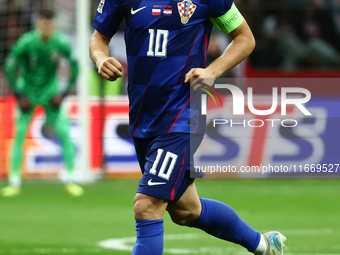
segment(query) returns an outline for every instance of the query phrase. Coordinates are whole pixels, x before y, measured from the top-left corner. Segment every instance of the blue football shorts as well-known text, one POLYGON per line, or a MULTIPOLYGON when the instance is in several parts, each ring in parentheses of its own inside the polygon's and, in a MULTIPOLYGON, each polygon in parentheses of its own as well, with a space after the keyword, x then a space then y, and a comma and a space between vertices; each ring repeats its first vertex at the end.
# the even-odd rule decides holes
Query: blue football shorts
POLYGON ((194 163, 193 156, 201 142, 203 138, 203 134, 171 133, 149 138, 133 138, 138 159, 143 175, 139 182, 139 186, 137 192, 162 199, 169 200, 171 204, 177 201, 184 193, 191 182, 196 178, 201 178, 205 175, 201 173, 196 173, 194 169, 194 163))

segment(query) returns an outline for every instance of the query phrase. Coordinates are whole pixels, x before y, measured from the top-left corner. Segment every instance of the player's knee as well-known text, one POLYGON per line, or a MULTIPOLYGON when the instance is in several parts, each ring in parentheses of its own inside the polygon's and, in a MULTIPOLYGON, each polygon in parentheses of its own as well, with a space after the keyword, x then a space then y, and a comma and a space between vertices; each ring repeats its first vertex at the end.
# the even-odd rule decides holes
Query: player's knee
POLYGON ((134 204, 134 216, 136 220, 139 220, 156 219, 154 211, 150 208, 153 208, 153 205, 151 201, 147 200, 136 200, 134 204))
POLYGON ((135 219, 138 220, 158 219, 163 218, 165 208, 161 199, 156 198, 142 194, 137 194, 135 197, 134 203, 134 207, 135 219))
POLYGON ((171 218, 173 222, 181 226, 188 226, 196 220, 200 215, 200 211, 196 210, 187 210, 175 209, 173 210, 168 210, 171 218))

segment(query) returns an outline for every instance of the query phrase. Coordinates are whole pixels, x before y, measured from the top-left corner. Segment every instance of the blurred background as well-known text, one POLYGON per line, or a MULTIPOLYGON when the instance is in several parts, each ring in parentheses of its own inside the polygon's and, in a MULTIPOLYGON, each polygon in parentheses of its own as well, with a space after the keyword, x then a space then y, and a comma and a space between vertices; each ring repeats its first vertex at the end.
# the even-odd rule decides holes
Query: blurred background
MULTIPOLYGON (((253 87, 255 96, 261 99, 272 95, 272 87, 302 87, 311 90, 312 99, 306 106, 313 116, 303 116, 297 108, 288 109, 286 118, 299 120, 298 128, 291 129, 278 125, 259 128, 245 127, 210 129, 211 124, 208 118, 208 131, 195 159, 197 165, 221 165, 248 166, 273 165, 297 165, 297 172, 289 174, 275 173, 255 175, 241 175, 237 173, 218 175, 207 175, 205 179, 196 181, 198 192, 203 196, 228 203, 253 227, 262 232, 275 229, 288 236, 286 254, 320 254, 333 255, 340 254, 339 240, 340 236, 340 187, 339 178, 340 126, 340 0, 234 0, 253 30, 258 45, 251 56, 223 76, 245 91, 249 87, 253 87), (328 173, 316 173, 316 167, 325 165, 329 169, 333 165, 333 171, 328 173), (216 177, 222 178, 204 181, 216 177)), ((124 77, 113 83, 103 80, 98 74, 88 55, 88 42, 93 31, 92 22, 100 0, 0 0, 0 187, 7 185, 12 146, 15 134, 15 111, 17 103, 4 75, 3 68, 4 59, 20 36, 34 28, 38 10, 45 6, 56 10, 57 29, 66 34, 72 44, 82 69, 76 88, 64 101, 71 125, 71 135, 76 151, 76 169, 80 183, 98 181, 84 186, 85 195, 76 199, 61 191, 63 186, 57 181, 64 169, 60 143, 53 132, 47 132, 45 125, 45 111, 38 106, 31 121, 24 147, 24 160, 22 164, 23 182, 23 191, 20 196, 8 199, 0 197, 0 255, 21 254, 117 254, 126 255, 131 253, 135 238, 132 201, 137 188, 140 172, 132 140, 128 133, 127 67, 124 40, 124 23, 110 43, 111 54, 124 65, 124 77)), ((174 225, 166 214, 165 219, 165 254, 222 254, 244 255, 248 252, 235 245, 209 237, 199 231, 174 225)), ((214 29, 208 52, 208 64, 220 55, 230 42, 229 37, 214 29)), ((233 118, 230 95, 222 95, 227 103, 218 109, 209 100, 208 117, 218 117, 221 109, 224 117, 233 118)), ((62 62, 59 68, 59 77, 61 89, 65 86, 68 73, 67 63, 62 62)), ((281 112, 277 111, 270 116, 260 116, 279 120, 281 112)), ((260 99, 257 108, 268 109, 268 104, 260 99)), ((257 119, 260 117, 247 114, 247 118, 257 119)))

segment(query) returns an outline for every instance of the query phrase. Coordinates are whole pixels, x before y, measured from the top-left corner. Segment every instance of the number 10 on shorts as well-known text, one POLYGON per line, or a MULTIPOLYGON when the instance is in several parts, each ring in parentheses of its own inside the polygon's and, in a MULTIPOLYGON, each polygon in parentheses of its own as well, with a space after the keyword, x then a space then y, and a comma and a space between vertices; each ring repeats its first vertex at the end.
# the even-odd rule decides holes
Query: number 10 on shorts
MULTIPOLYGON (((164 179, 169 180, 172 173, 178 157, 177 155, 173 153, 168 151, 165 156, 164 160, 161 166, 160 170, 158 174, 159 177, 164 179), (170 160, 171 160, 170 165, 167 170, 167 167, 168 165, 170 160)), ((157 155, 155 161, 150 170, 150 174, 156 175, 157 173, 157 167, 164 151, 164 150, 159 148, 157 152, 157 155)))

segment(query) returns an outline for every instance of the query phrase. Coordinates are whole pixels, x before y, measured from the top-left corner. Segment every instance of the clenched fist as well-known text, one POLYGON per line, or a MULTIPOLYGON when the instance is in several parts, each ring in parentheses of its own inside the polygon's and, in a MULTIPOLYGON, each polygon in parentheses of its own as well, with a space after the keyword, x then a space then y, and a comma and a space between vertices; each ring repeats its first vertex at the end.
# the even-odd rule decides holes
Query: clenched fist
POLYGON ((22 112, 28 112, 30 109, 30 104, 29 100, 26 96, 22 96, 19 100, 19 106, 22 112))
POLYGON ((101 63, 97 64, 98 72, 101 76, 110 81, 115 81, 117 78, 122 77, 122 73, 123 69, 121 63, 118 61, 113 57, 109 57, 109 58, 104 59, 101 63))
POLYGON ((213 86, 215 79, 214 77, 213 79, 213 75, 208 69, 198 68, 192 68, 185 76, 185 83, 191 82, 190 83, 191 88, 192 87, 194 91, 203 93, 202 89, 206 87, 213 86))
POLYGON ((50 102, 52 106, 56 109, 59 108, 62 102, 63 98, 62 96, 58 94, 51 98, 50 102))

